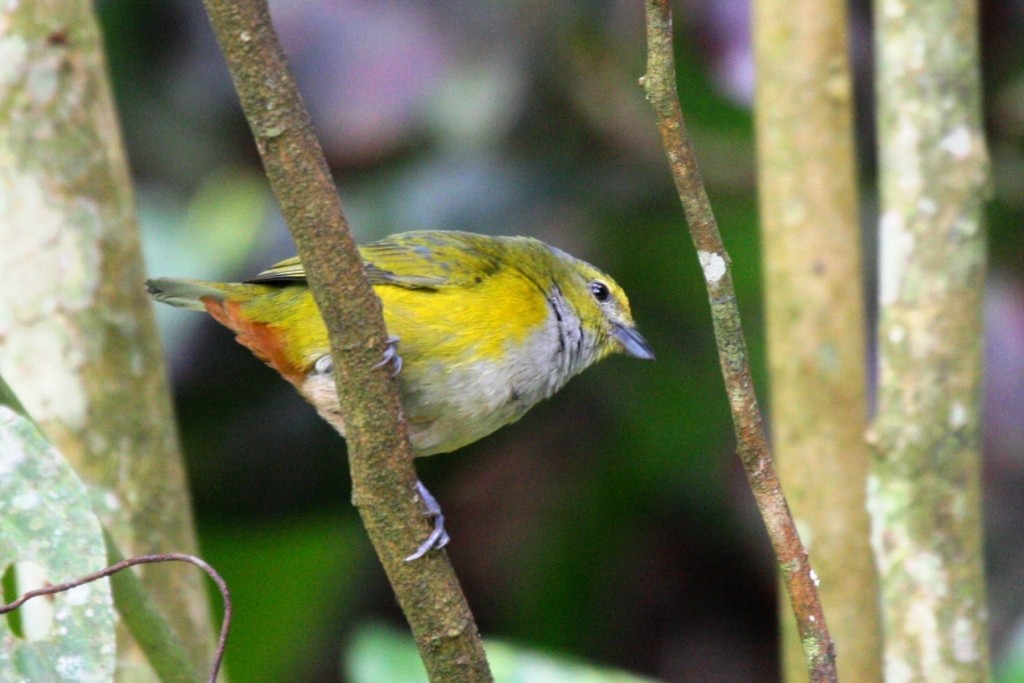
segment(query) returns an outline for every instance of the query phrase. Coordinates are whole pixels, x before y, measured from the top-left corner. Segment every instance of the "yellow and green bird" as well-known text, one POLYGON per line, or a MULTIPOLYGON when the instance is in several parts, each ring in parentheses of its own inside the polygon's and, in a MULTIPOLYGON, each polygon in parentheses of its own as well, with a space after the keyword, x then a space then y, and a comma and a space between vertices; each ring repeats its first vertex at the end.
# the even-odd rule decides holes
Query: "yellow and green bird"
MULTIPOLYGON (((359 248, 370 283, 381 300, 386 328, 398 347, 394 360, 403 409, 416 457, 453 451, 521 418, 533 405, 557 392, 572 377, 609 354, 620 353, 643 359, 654 359, 652 349, 636 329, 625 292, 611 278, 593 266, 533 238, 489 236, 453 231, 418 231, 394 235, 359 248)), ((280 262, 243 284, 160 278, 146 282, 154 299, 173 305, 207 312, 235 333, 237 340, 286 378, 344 437, 345 429, 340 416, 327 331, 310 292, 302 264, 297 257, 280 262)), ((448 541, 440 523, 431 538, 413 557, 448 541)), ((418 485, 430 512, 440 519, 435 501, 418 485)))

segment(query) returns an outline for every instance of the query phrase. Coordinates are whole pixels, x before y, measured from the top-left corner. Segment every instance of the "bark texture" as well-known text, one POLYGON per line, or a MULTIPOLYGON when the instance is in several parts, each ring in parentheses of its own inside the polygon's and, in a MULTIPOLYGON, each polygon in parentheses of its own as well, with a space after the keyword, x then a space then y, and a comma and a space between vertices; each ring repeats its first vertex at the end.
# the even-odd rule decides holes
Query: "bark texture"
MULTIPOLYGON (((93 504, 125 554, 137 554, 171 550, 194 553, 195 545, 187 489, 151 309, 142 285, 144 280, 131 187, 108 80, 99 31, 90 1, 5 3, 0 13, 0 369, 45 434, 66 456, 89 487, 93 504)), ((142 569, 142 579, 198 662, 208 661, 214 642, 202 579, 196 572, 142 569)), ((148 668, 121 632, 119 675, 123 681, 146 679, 148 668)))
POLYGON ((982 362, 982 301, 985 267, 985 239, 981 212, 988 185, 988 163, 982 125, 976 4, 970 0, 878 0, 875 13, 878 68, 881 218, 880 225, 879 409, 872 432, 876 455, 869 485, 872 537, 882 588, 886 681, 985 681, 989 674, 980 505, 980 397, 982 362))
MULTIPOLYGON (((865 505, 869 453, 864 437, 867 426, 864 293, 862 275, 853 120, 853 93, 848 51, 846 2, 839 0, 756 0, 753 23, 758 76, 755 115, 771 402, 773 446, 790 505, 820 582, 819 590, 836 648, 839 679, 867 683, 881 680, 881 639, 876 576, 869 540, 869 521, 865 505)), ((802 644, 787 608, 782 611, 785 681, 807 681, 802 644)))

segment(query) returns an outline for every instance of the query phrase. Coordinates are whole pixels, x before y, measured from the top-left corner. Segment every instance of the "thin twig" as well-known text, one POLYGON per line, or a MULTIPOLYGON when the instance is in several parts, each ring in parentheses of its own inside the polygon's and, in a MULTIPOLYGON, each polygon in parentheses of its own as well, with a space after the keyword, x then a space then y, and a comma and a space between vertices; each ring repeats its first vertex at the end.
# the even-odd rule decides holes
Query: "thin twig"
POLYGON ((13 611, 29 600, 37 597, 64 592, 72 589, 112 575, 134 566, 144 564, 177 561, 189 563, 203 570, 214 581, 221 593, 224 606, 224 614, 217 646, 208 682, 215 683, 221 667, 232 618, 232 603, 229 590, 225 581, 213 567, 200 558, 188 554, 168 553, 138 556, 125 559, 104 569, 58 584, 54 584, 26 592, 14 601, 0 606, 0 615, 13 611))
POLYGON ((727 255, 703 184, 694 152, 688 137, 676 90, 670 0, 645 0, 648 58, 647 71, 641 82, 656 115, 664 147, 707 286, 720 361, 738 443, 738 451, 757 505, 764 521, 788 591, 807 659, 812 683, 836 681, 835 655, 806 551, 800 540, 775 470, 755 393, 727 255))
POLYGON ((353 499, 412 630, 431 682, 474 683, 492 681, 476 624, 445 552, 433 552, 411 564, 403 559, 426 538, 427 526, 413 491, 416 477, 396 385, 388 367, 378 367, 388 339, 379 302, 368 282, 325 159, 309 123, 309 117, 271 23, 265 0, 205 0, 207 11, 223 51, 272 188, 298 248, 315 301, 329 330, 342 418, 346 426, 353 499))

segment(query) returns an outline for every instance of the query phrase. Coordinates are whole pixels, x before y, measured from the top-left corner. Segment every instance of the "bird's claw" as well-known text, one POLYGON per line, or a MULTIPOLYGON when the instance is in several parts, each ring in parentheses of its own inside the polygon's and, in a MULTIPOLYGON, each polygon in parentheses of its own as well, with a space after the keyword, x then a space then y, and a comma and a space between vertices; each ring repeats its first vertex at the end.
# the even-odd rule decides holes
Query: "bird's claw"
MULTIPOLYGON (((389 336, 386 341, 386 347, 381 361, 374 365, 374 369, 382 367, 388 364, 392 364, 393 368, 391 374, 392 377, 397 376, 403 367, 403 360, 397 351, 397 346, 399 338, 395 336, 389 336)), ((314 365, 314 372, 328 375, 333 373, 333 359, 331 354, 327 353, 317 359, 314 365)))
POLYGON ((374 366, 375 369, 390 364, 394 365, 390 376, 394 377, 397 376, 401 370, 403 365, 403 358, 398 354, 397 347, 400 338, 395 336, 389 336, 386 341, 387 345, 383 354, 382 360, 374 366))
POLYGON ((415 552, 405 558, 405 562, 412 562, 422 557, 429 551, 442 548, 448 544, 450 538, 444 527, 444 517, 437 501, 421 481, 417 480, 416 489, 423 503, 425 516, 433 518, 434 522, 434 528, 424 542, 419 546, 415 552))

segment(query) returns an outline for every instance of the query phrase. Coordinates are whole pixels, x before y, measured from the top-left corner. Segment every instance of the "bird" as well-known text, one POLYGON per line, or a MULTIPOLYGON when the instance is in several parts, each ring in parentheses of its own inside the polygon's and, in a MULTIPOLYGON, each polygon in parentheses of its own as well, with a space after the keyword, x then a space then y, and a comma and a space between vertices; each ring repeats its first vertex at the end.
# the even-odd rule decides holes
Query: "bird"
MULTIPOLYGON (((655 353, 636 327, 626 293, 612 278, 590 264, 532 237, 494 236, 457 231, 423 230, 396 234, 359 247, 367 278, 381 301, 389 342, 381 364, 389 363, 396 378, 413 454, 417 457, 449 452, 474 442, 521 418, 530 408, 559 391, 573 376, 613 353, 653 361, 655 353)), ((301 260, 292 256, 243 282, 227 283, 171 278, 147 279, 147 289, 155 301, 207 313, 237 335, 235 339, 281 375, 344 437, 346 428, 339 410, 328 332, 312 296, 301 260)), ((435 529, 407 560, 411 561, 449 542, 439 504, 419 480, 415 485, 435 529)))

